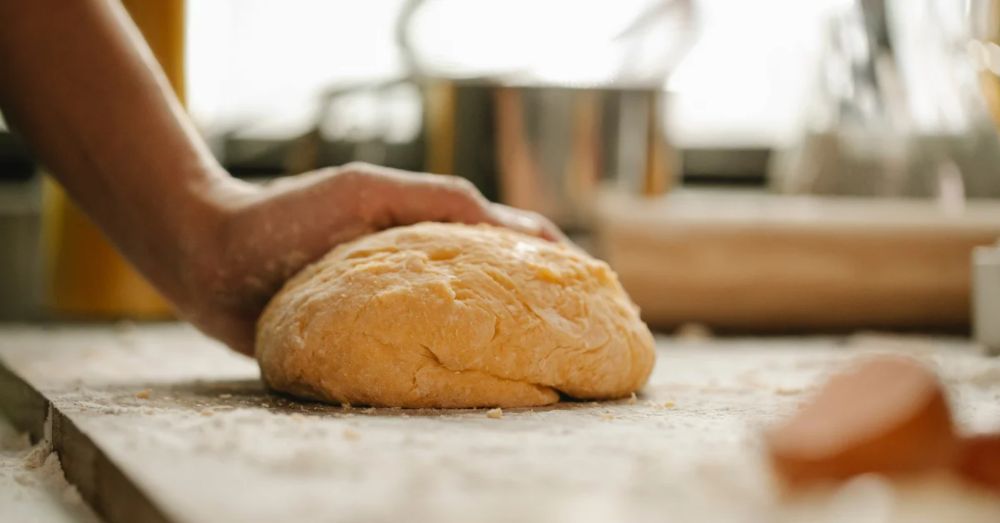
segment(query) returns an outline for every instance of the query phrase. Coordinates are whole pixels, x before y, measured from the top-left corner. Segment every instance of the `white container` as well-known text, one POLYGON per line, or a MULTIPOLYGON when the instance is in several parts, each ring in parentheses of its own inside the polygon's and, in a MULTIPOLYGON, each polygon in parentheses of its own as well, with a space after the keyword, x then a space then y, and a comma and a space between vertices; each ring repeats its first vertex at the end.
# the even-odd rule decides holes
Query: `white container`
POLYGON ((974 248, 972 259, 972 298, 973 334, 976 341, 984 347, 988 353, 996 355, 1000 354, 1000 242, 994 245, 974 248))

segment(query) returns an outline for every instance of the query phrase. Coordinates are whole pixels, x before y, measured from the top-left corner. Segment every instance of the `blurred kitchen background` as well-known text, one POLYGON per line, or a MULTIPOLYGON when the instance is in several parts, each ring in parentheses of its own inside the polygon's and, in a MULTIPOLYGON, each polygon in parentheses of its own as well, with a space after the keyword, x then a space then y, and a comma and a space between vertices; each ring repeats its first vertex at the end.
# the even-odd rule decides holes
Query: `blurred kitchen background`
MULTIPOLYGON (((609 260, 650 323, 663 330, 693 323, 724 332, 834 331, 867 328, 968 331, 973 313, 973 250, 1000 238, 1000 0, 506 0, 286 0, 126 1, 218 159, 237 177, 263 179, 358 160, 411 170, 464 175, 490 198, 547 214, 590 251, 609 260)), ((126 270, 37 167, 15 136, 3 129, 0 137, 0 320, 161 318, 168 310, 126 270)))

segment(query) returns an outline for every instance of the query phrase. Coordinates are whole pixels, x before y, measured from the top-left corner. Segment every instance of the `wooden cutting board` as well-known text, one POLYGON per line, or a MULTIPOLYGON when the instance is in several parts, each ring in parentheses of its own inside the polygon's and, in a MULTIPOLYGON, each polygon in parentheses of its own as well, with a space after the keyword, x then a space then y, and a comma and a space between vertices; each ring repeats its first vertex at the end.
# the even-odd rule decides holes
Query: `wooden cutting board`
POLYGON ((745 331, 848 330, 862 328, 902 328, 968 330, 970 318, 970 270, 972 248, 993 243, 1000 237, 1000 201, 969 201, 963 209, 943 209, 930 201, 782 196, 751 192, 680 192, 656 199, 643 199, 607 191, 599 197, 597 220, 599 251, 613 266, 648 322, 663 329, 694 321, 718 328, 745 331))
POLYGON ((46 423, 69 480, 109 523, 145 521, 185 522, 362 521, 495 522, 682 521, 803 521, 802 516, 833 523, 846 505, 855 521, 869 514, 896 516, 939 514, 944 522, 960 508, 991 522, 1000 519, 999 502, 936 480, 896 488, 870 479, 813 499, 781 501, 759 454, 759 428, 792 410, 816 382, 847 360, 874 351, 906 352, 934 363, 947 380, 960 424, 966 430, 999 430, 1000 361, 986 358, 963 340, 879 337, 700 340, 659 339, 657 367, 647 388, 633 401, 560 404, 550 408, 509 411, 496 420, 482 410, 434 410, 352 409, 297 402, 265 392, 253 361, 228 351, 183 325, 166 324, 142 326, 0 326, 0 409, 39 437, 46 423))

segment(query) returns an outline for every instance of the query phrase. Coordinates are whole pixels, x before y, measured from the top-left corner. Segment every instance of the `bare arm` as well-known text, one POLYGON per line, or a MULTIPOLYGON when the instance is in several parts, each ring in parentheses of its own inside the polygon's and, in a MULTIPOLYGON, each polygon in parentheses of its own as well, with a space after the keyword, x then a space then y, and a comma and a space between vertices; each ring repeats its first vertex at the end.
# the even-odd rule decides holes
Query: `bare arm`
POLYGON ((290 178, 263 188, 233 180, 213 158, 169 88, 163 74, 121 6, 110 0, 0 0, 0 107, 40 159, 119 248, 177 308, 181 315, 209 334, 248 354, 253 350, 253 324, 264 304, 286 278, 339 243, 382 228, 428 220, 495 223, 554 239, 559 232, 541 217, 487 202, 467 182, 451 177, 419 175, 364 165, 327 169, 290 178))
POLYGON ((179 266, 153 262, 197 247, 183 244, 196 237, 189 228, 210 218, 212 203, 204 193, 225 179, 225 174, 199 140, 171 92, 147 47, 133 43, 140 39, 121 7, 100 0, 63 2, 48 0, 27 2, 1 0, 0 5, 0 106, 36 153, 82 207, 145 274, 165 290, 164 284, 178 278, 179 266))

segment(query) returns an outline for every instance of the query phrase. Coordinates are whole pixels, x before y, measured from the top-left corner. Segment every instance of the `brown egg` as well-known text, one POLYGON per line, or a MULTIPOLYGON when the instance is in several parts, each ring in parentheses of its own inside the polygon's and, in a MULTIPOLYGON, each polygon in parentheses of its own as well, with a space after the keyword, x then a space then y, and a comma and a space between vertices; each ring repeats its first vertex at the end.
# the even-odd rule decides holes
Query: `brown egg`
POLYGON ((979 435, 966 438, 963 442, 956 461, 956 469, 964 478, 1000 493, 1000 434, 990 434, 988 435, 979 435))
POLYGON ((770 459, 775 470, 786 485, 792 486, 840 480, 864 473, 877 473, 893 476, 949 467, 954 459, 958 446, 943 388, 934 373, 913 359, 899 356, 879 356, 862 362, 834 377, 792 417, 772 429, 766 437, 770 459))

